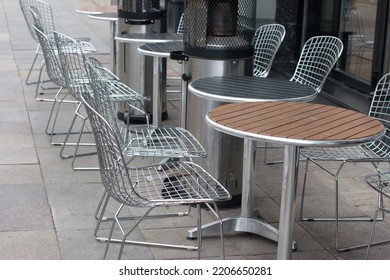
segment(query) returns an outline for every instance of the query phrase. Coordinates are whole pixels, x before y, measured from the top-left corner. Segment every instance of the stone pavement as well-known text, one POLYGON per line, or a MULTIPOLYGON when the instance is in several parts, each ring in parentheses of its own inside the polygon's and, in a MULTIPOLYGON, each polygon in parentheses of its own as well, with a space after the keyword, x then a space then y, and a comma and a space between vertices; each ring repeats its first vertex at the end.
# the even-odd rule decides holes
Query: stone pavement
MULTIPOLYGON (((49 143, 49 136, 45 134, 45 126, 51 107, 51 102, 40 102, 35 100, 35 85, 26 85, 25 81, 37 45, 30 35, 18 3, 14 0, 0 0, 0 178, 0 259, 88 260, 101 259, 105 244, 95 240, 93 233, 95 226, 94 212, 102 190, 98 171, 72 171, 70 159, 61 159, 59 155, 60 148, 49 143)), ((98 51, 95 55, 107 65, 109 61, 109 27, 107 22, 89 19, 87 15, 75 13, 75 9, 82 7, 82 1, 72 0, 62 1, 46 0, 52 7, 57 30, 73 37, 89 37, 98 51)), ((334 239, 334 222, 302 222, 297 220, 294 226, 294 236, 298 249, 293 254, 293 259, 300 260, 364 259, 365 249, 341 253, 335 250, 334 239)), ((341 207, 343 214, 361 214, 372 215, 375 209, 376 194, 367 187, 362 178, 368 173, 375 172, 370 165, 359 164, 345 166, 341 178, 341 207)), ((262 158, 263 150, 259 149, 257 155, 255 195, 255 204, 262 218, 277 227, 278 225, 282 164, 265 165, 262 158)), ((140 239, 183 243, 195 243, 185 238, 186 230, 195 226, 194 210, 186 217, 146 220, 134 234, 140 239)), ((225 245, 227 259, 276 259, 276 243, 254 235, 243 233, 227 234, 225 245)), ((334 179, 322 171, 312 167, 308 176, 311 187, 307 195, 307 212, 331 216, 334 211, 334 179)), ((126 246, 123 259, 187 259, 196 258, 196 252, 138 246, 126 246)), ((368 222, 348 222, 341 225, 342 245, 366 242, 370 226, 368 222)), ((204 239, 203 259, 218 259, 218 238, 208 237, 204 239)), ((59 129, 66 130, 75 108, 70 105, 64 105, 59 120, 59 129)), ((370 259, 390 259, 390 245, 372 248, 370 259)), ((169 118, 165 124, 177 124, 178 119, 177 102, 169 102, 168 107, 169 118)), ((378 223, 377 238, 389 236, 390 220, 378 223)), ((96 155, 81 158, 79 164, 96 166, 96 155)), ((222 209, 222 216, 239 215, 239 209, 222 209)), ((51 98, 55 89, 45 89, 43 97, 51 98)), ((114 245, 109 252, 109 258, 114 258, 118 248, 114 245)), ((32 81, 37 78, 39 68, 37 64, 32 75, 32 81)), ((272 152, 272 157, 281 157, 280 148, 272 152)), ((210 221, 211 216, 205 211, 204 222, 210 221)), ((110 212, 115 211, 118 205, 110 203, 110 212)), ((104 223, 101 235, 106 234, 108 225, 104 223)), ((175 71, 177 65, 170 61, 171 71, 175 71)), ((297 203, 298 211, 301 191, 299 187, 297 203)), ((131 209, 133 214, 140 211, 131 209)))

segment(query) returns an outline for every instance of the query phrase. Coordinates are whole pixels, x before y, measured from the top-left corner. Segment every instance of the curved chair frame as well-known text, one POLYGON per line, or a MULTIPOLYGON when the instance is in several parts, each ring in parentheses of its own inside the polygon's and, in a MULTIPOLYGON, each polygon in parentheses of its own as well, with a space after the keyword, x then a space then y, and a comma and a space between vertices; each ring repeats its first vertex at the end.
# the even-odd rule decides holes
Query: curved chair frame
POLYGON ((216 202, 231 199, 230 195, 224 187, 199 166, 191 162, 176 162, 168 164, 129 168, 123 157, 120 141, 108 122, 94 109, 92 104, 97 105, 88 92, 81 96, 86 108, 89 119, 91 123, 98 152, 101 179, 107 193, 114 199, 121 204, 114 218, 107 241, 104 257, 106 259, 110 243, 118 241, 113 238, 115 224, 119 227, 122 236, 118 259, 121 259, 125 244, 131 244, 179 248, 189 250, 198 250, 198 258, 200 258, 200 251, 202 243, 201 228, 201 204, 205 204, 216 217, 220 225, 221 257, 224 258, 224 248, 223 225, 216 202), (197 247, 160 243, 154 243, 128 240, 129 236, 148 215, 156 207, 170 205, 197 205, 198 213, 197 223, 198 227, 198 243, 197 247), (124 206, 147 208, 145 213, 129 230, 125 230, 122 224, 119 215, 124 206))
POLYGON ((285 29, 283 25, 277 24, 268 24, 260 27, 256 30, 252 43, 254 50, 254 63, 253 76, 262 77, 267 77, 271 69, 273 61, 278 50, 285 36, 285 29))
POLYGON ((382 213, 382 217, 384 218, 386 213, 390 213, 390 209, 385 206, 384 200, 390 201, 390 172, 383 173, 375 174, 371 175, 367 175, 365 178, 366 183, 371 187, 377 192, 379 196, 378 207, 376 211, 375 211, 373 223, 370 233, 367 245, 366 259, 368 259, 370 249, 372 245, 379 245, 390 242, 390 240, 377 241, 373 243, 373 238, 376 225, 378 218, 379 213, 382 213))
MULTIPOLYGON (((293 76, 289 79, 291 81, 307 85, 316 90, 317 94, 320 92, 330 72, 343 52, 343 43, 339 38, 332 36, 315 36, 307 40, 302 50, 296 67, 293 76)), ((269 147, 265 143, 264 158, 264 162, 267 164, 279 163, 282 161, 271 161, 267 160, 267 151, 269 147)))
POLYGON ((302 147, 301 154, 306 160, 305 175, 303 185, 302 197, 300 215, 300 219, 306 221, 335 221, 336 232, 335 237, 336 249, 340 251, 344 251, 348 249, 359 248, 366 245, 360 245, 347 248, 341 248, 339 243, 339 221, 372 221, 372 217, 340 217, 339 212, 339 175, 346 163, 352 163, 365 162, 372 163, 377 172, 380 172, 378 164, 381 162, 390 162, 390 121, 388 117, 390 114, 390 72, 381 78, 377 84, 369 111, 369 115, 376 119, 380 120, 386 128, 386 135, 379 140, 365 145, 345 147, 302 147), (335 216, 329 218, 303 217, 304 201, 306 186, 308 166, 310 161, 335 178, 335 216), (321 162, 328 162, 331 161, 341 163, 335 172, 330 169, 325 167, 321 162))

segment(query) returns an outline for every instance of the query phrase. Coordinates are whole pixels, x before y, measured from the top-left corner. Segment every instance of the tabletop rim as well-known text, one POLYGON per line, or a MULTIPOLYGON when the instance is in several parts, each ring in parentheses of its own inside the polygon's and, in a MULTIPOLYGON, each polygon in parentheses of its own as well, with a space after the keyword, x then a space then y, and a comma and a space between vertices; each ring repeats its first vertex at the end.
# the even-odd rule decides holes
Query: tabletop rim
MULTIPOLYGON (((365 117, 369 117, 379 123, 382 127, 381 131, 368 137, 362 138, 347 139, 329 140, 298 139, 294 138, 286 138, 275 136, 257 134, 246 131, 238 130, 237 129, 225 126, 215 121, 210 117, 210 113, 214 110, 223 106, 228 106, 234 104, 227 104, 219 106, 210 110, 207 114, 205 118, 208 125, 213 128, 221 132, 234 136, 242 138, 246 138, 251 140, 260 141, 270 142, 280 144, 295 146, 321 146, 332 147, 343 146, 360 145, 369 143, 377 140, 384 136, 386 132, 386 127, 378 120, 362 113, 352 110, 344 108, 328 105, 312 103, 306 103, 290 101, 267 101, 263 102, 255 102, 260 104, 273 103, 288 103, 322 105, 327 107, 340 108, 346 111, 351 111, 355 113, 363 115, 365 117)), ((242 102, 245 103, 255 103, 253 102, 242 102)))
POLYGON ((237 75, 231 76, 220 76, 206 77, 195 80, 189 83, 188 87, 188 91, 199 97, 205 98, 216 101, 225 102, 231 102, 235 103, 244 102, 254 102, 277 101, 285 100, 292 101, 298 101, 305 102, 314 100, 318 93, 312 88, 307 85, 305 85, 288 80, 268 77, 267 78, 263 77, 237 75), (196 87, 196 83, 212 80, 213 79, 245 79, 249 80, 262 79, 266 79, 263 81, 276 81, 290 84, 297 87, 308 89, 312 92, 311 94, 285 98, 260 98, 237 96, 228 96, 219 94, 211 93, 203 91, 196 87))

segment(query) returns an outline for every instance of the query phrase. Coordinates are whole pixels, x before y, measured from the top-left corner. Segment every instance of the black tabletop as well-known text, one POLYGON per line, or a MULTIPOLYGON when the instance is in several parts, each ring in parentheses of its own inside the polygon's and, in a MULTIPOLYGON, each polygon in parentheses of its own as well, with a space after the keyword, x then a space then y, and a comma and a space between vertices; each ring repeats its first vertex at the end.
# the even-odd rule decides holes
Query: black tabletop
POLYGON ((227 102, 240 102, 263 101, 309 101, 314 99, 316 95, 316 91, 311 87, 295 82, 283 79, 269 78, 262 78, 250 76, 224 76, 220 77, 209 77, 196 80, 189 84, 189 91, 199 96, 213 100, 227 102))

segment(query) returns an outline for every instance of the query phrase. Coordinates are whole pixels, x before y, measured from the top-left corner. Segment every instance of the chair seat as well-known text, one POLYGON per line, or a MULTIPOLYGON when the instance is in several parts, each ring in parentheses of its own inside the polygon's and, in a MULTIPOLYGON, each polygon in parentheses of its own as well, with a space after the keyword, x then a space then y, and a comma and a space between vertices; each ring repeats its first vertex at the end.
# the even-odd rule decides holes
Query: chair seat
POLYGON ((149 101, 151 97, 143 96, 129 87, 123 83, 117 80, 108 80, 107 83, 107 89, 110 101, 115 102, 119 102, 140 101, 149 101))
POLYGON ((302 155, 313 160, 334 161, 354 161, 359 160, 366 161, 364 160, 370 161, 370 159, 376 159, 376 161, 378 157, 376 154, 362 146, 352 146, 348 147, 346 146, 344 147, 303 147, 300 151, 302 155))
POLYGON ((369 186, 370 186, 378 192, 389 198, 390 198, 390 173, 386 171, 386 173, 377 174, 369 175, 365 177, 365 180, 369 186))
POLYGON ((195 137, 188 131, 179 127, 161 127, 153 128, 146 125, 140 125, 129 128, 130 136, 123 154, 127 156, 141 156, 164 157, 191 157, 195 156, 206 157, 206 151, 195 137))
POLYGON ((176 162, 163 165, 162 169, 160 165, 154 165, 143 167, 129 169, 130 178, 134 186, 134 191, 140 196, 146 199, 154 206, 165 204, 171 205, 176 203, 181 204, 205 203, 230 199, 230 194, 214 179, 201 167, 191 162, 176 162))

